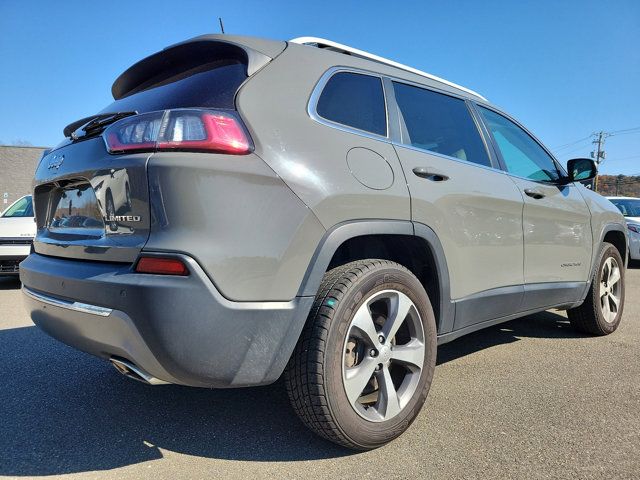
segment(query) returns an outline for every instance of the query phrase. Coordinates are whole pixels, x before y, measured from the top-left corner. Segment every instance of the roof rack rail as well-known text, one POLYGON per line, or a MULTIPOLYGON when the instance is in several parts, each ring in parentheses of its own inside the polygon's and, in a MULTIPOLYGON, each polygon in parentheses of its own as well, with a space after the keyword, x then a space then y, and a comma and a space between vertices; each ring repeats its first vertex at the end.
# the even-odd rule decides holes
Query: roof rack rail
POLYGON ((342 44, 329 40, 317 37, 305 36, 291 39, 290 42, 303 45, 315 45, 320 48, 324 48, 362 58, 370 60, 404 70, 418 75, 447 85, 466 92, 487 101, 485 97, 472 90, 428 73, 382 57, 342 44))

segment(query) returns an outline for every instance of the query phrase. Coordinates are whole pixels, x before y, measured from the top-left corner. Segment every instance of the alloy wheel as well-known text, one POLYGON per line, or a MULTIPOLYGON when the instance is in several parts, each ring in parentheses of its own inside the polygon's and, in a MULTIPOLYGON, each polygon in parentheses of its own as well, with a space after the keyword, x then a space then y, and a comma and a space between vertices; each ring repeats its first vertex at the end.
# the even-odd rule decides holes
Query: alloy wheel
POLYGON ((599 291, 601 311, 604 318, 607 323, 613 323, 617 316, 620 307, 621 291, 621 274, 619 265, 615 258, 609 256, 603 265, 600 277, 600 291, 599 291))
POLYGON ((364 301, 354 314, 347 332, 343 352, 343 383, 349 403, 360 416, 369 421, 378 422, 389 420, 399 414, 412 398, 419 383, 424 363, 425 353, 424 331, 422 321, 416 307, 409 297, 403 293, 395 290, 384 290, 374 294, 364 301))

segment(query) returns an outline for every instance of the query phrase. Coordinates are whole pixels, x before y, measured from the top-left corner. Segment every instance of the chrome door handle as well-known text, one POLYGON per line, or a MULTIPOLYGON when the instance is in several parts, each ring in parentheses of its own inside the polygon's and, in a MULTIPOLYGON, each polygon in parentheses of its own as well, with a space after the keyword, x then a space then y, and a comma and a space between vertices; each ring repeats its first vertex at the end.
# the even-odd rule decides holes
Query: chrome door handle
POLYGON ((430 169, 423 167, 417 167, 413 169, 413 173, 417 176, 423 178, 436 182, 447 181, 449 177, 441 173, 433 171, 430 171, 430 169))
POLYGON ((535 199, 541 199, 545 197, 545 194, 540 191, 536 189, 525 189, 524 191, 526 195, 535 199))

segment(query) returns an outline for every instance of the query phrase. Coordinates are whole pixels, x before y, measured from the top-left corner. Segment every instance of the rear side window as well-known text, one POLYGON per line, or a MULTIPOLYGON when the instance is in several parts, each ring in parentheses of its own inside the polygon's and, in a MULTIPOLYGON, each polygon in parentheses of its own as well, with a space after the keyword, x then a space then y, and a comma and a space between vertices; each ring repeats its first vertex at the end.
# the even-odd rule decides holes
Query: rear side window
POLYGON ((516 124, 503 116, 481 106, 480 111, 500 151, 508 172, 518 176, 537 181, 557 181, 561 176, 553 159, 532 137, 516 124))
POLYGON ((345 72, 340 72, 332 76, 325 86, 321 94, 316 107, 317 114, 325 119, 360 130, 383 136, 387 135, 386 110, 382 82, 380 78, 367 75, 345 72))
POLYGON ((213 108, 234 109, 234 98, 237 90, 247 77, 245 64, 240 61, 231 59, 220 60, 186 70, 178 69, 160 83, 154 85, 115 101, 104 109, 101 113, 136 111, 140 113, 169 109, 182 108, 213 108))
POLYGON ((396 100, 403 118, 408 138, 403 138, 403 143, 444 155, 486 166, 492 166, 483 141, 468 108, 463 100, 421 88, 401 83, 393 82, 396 100))

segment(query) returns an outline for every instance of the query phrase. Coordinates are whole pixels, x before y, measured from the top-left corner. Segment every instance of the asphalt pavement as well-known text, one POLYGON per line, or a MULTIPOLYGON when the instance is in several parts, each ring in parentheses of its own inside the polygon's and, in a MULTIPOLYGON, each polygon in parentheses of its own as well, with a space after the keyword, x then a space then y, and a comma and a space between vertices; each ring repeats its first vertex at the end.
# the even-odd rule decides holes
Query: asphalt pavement
POLYGON ((427 403, 409 431, 392 443, 373 452, 353 453, 314 436, 296 419, 280 382, 268 387, 218 391, 174 386, 147 386, 120 376, 105 362, 59 343, 35 328, 24 310, 18 281, 0 277, 0 476, 31 477, 71 474, 73 478, 121 479, 232 478, 411 478, 450 479, 497 478, 538 479, 546 478, 640 479, 640 268, 627 271, 626 305, 622 325, 612 336, 596 338, 574 333, 562 313, 547 312, 512 321, 462 338, 440 348, 434 381, 427 403))

